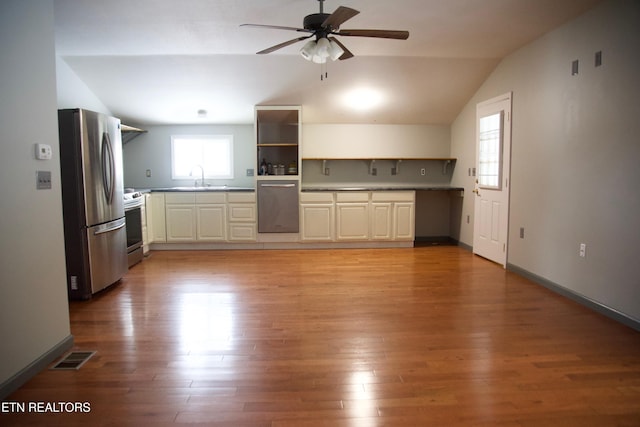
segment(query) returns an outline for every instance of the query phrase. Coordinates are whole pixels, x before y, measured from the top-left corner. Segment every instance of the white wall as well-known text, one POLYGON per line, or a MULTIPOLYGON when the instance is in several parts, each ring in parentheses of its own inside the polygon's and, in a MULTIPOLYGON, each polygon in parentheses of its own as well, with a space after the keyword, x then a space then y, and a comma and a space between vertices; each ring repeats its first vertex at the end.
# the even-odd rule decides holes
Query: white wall
POLYGON ((303 135, 302 158, 400 158, 449 157, 450 147, 450 137, 449 126, 435 125, 402 125, 380 124, 305 124, 302 129, 303 135))
POLYGON ((56 75, 57 97, 57 104, 59 109, 83 108, 109 115, 113 115, 109 110, 67 64, 62 58, 56 56, 56 75))
POLYGON ((0 145, 2 152, 0 159, 0 232, 2 236, 0 247, 0 386, 41 356, 70 336, 66 283, 57 122, 53 5, 51 1, 3 0, 0 4, 0 65, 0 145), (52 176, 52 190, 36 190, 36 170, 50 171, 52 176), (53 146, 53 160, 35 160, 34 143, 44 143, 53 146))
MULTIPOLYGON (((475 154, 475 107, 476 103, 513 90, 511 198, 508 263, 530 272, 634 319, 640 322, 640 265, 636 251, 640 244, 640 168, 637 163, 640 159, 640 79, 640 2, 632 0, 615 0, 607 2, 512 54, 501 63, 469 102, 452 125, 451 156, 459 158, 452 184, 466 187, 465 194, 472 194, 473 182, 466 169, 473 166, 475 154), (580 60, 580 73, 571 77, 571 61, 580 60), (581 242, 587 243, 587 258, 578 257, 578 247, 581 242), (594 68, 595 51, 602 51, 603 66, 594 68), (525 227, 525 239, 519 239, 519 227, 525 227)), ((456 237, 467 245, 472 245, 473 219, 469 226, 463 220, 456 237)), ((465 197, 462 215, 473 214, 473 197, 465 197)))

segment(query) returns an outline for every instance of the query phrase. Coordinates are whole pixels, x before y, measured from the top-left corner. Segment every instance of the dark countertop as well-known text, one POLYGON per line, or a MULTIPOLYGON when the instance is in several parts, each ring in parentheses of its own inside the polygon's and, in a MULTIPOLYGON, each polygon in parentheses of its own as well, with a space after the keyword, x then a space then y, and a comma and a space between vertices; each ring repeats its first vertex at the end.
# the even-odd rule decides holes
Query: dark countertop
POLYGON ((175 187, 169 187, 151 188, 146 191, 153 192, 255 192, 255 188, 249 187, 218 186, 190 187, 180 186, 175 187))
POLYGON ((325 192, 348 191, 464 191, 464 187, 459 187, 436 185, 425 185, 408 184, 404 185, 382 186, 367 185, 347 186, 338 185, 332 186, 327 185, 319 186, 302 186, 301 191, 304 192, 325 192))

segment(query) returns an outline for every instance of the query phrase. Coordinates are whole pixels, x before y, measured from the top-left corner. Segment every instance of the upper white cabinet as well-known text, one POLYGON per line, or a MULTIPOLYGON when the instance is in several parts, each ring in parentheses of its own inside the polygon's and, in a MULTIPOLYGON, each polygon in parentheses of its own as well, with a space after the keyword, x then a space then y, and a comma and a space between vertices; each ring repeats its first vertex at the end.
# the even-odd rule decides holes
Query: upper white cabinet
POLYGON ((291 177, 300 176, 300 151, 301 129, 301 106, 257 106, 255 110, 256 154, 256 165, 259 176, 274 175, 287 175, 291 177))

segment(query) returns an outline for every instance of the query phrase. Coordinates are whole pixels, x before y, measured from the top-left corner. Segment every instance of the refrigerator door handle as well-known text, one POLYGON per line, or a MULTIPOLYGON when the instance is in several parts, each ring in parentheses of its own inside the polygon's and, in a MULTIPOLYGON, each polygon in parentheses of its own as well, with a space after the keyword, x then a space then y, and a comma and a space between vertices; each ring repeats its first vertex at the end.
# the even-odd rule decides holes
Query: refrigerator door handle
POLYGON ((94 232, 94 235, 102 234, 114 231, 125 227, 126 223, 125 218, 120 218, 120 219, 104 224, 97 226, 94 232))
POLYGON ((115 178, 115 167, 113 150, 108 132, 104 132, 103 136, 102 153, 102 171, 103 187, 108 205, 112 203, 114 194, 115 187, 113 182, 115 178))

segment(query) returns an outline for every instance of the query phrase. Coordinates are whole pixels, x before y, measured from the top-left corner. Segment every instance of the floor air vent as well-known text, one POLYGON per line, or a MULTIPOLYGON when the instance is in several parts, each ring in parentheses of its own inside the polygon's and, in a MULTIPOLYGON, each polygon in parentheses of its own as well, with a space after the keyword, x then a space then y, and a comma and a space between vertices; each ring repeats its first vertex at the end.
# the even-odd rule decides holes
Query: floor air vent
POLYGON ((78 351, 76 352, 71 352, 59 362, 50 369, 57 370, 77 370, 97 352, 95 351, 78 351))

